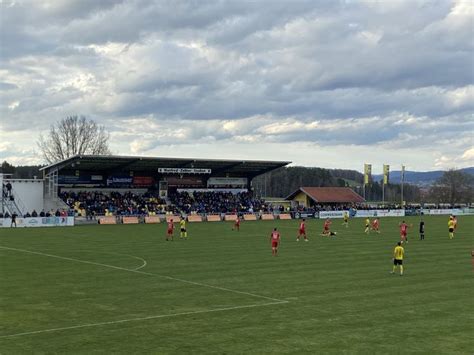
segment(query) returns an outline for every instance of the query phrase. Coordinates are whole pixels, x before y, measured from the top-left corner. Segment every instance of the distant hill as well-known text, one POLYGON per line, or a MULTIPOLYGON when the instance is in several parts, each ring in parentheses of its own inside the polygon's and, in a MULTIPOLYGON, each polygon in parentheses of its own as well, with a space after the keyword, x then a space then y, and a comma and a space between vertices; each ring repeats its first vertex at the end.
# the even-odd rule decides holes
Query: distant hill
MULTIPOLYGON (((405 171, 405 182, 410 183, 417 185, 430 185, 432 184, 443 175, 444 171, 440 170, 435 171, 422 172, 410 171, 405 171)), ((390 181, 393 183, 400 183, 401 177, 401 171, 390 171, 390 181)), ((474 175, 474 167, 470 167, 459 170, 469 174, 474 175)), ((382 180, 383 174, 373 174, 373 180, 378 181, 382 180)))

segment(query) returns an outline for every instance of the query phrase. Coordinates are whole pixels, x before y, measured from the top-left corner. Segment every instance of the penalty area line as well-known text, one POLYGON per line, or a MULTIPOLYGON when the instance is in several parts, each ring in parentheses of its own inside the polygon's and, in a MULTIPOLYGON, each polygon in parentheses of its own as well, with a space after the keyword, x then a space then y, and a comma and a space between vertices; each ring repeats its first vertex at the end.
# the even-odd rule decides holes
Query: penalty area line
POLYGON ((0 335, 0 339, 17 337, 31 335, 77 329, 94 327, 117 324, 140 321, 153 320, 153 319, 166 318, 181 316, 200 314, 218 312, 230 311, 240 309, 253 308, 288 303, 288 301, 281 301, 277 302, 272 302, 257 304, 238 306, 229 307, 212 309, 208 310, 192 311, 169 314, 151 316, 134 318, 103 322, 83 324, 73 326, 54 328, 40 330, 27 332, 18 333, 6 335, 0 335))

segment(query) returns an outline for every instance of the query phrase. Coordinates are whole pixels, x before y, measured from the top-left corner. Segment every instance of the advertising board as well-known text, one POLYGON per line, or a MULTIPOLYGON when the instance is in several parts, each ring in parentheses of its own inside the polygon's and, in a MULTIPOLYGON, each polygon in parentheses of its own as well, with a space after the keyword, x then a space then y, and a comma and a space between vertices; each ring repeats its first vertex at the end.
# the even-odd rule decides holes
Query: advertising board
POLYGON ((379 217, 401 217, 405 216, 405 209, 400 209, 388 210, 361 210, 339 211, 319 211, 319 219, 332 218, 343 218, 345 213, 347 212, 351 218, 356 218, 379 217))
MULTIPOLYGON (((28 218, 16 218, 16 224, 18 228, 22 227, 51 227, 70 226, 74 226, 74 217, 32 217, 28 218)), ((0 223, 0 227, 7 228, 11 227, 11 218, 4 218, 0 223)))
POLYGON ((320 211, 319 213, 319 217, 320 219, 333 218, 342 218, 344 217, 344 213, 349 213, 349 211, 320 211))
POLYGON ((471 214, 470 211, 472 209, 466 208, 463 209, 459 208, 455 208, 453 209, 424 209, 423 208, 422 213, 426 215, 458 215, 471 214))

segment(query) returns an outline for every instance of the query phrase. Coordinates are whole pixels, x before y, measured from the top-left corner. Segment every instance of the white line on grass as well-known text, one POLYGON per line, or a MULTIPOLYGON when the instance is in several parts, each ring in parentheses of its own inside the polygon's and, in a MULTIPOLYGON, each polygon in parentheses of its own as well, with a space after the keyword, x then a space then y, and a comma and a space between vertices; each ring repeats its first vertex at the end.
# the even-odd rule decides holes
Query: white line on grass
MULTIPOLYGON (((131 270, 135 271, 139 270, 147 266, 147 261, 144 259, 140 257, 128 254, 124 254, 112 252, 100 252, 102 253, 114 255, 131 257, 132 258, 142 261, 142 265, 137 267, 131 270)), ((88 251, 86 252, 90 252, 92 251, 88 251)))
POLYGON ((7 335, 1 335, 0 339, 5 338, 9 338, 44 333, 68 330, 81 328, 92 327, 115 324, 156 319, 161 318, 173 317, 207 313, 227 311, 239 309, 251 308, 267 306, 280 304, 288 302, 286 301, 280 301, 278 302, 273 302, 257 304, 230 307, 207 310, 193 311, 170 314, 152 316, 135 318, 104 322, 84 324, 66 327, 54 328, 40 330, 27 332, 18 333, 7 335))
POLYGON ((269 297, 248 292, 240 291, 222 287, 191 281, 183 279, 176 278, 169 276, 151 273, 138 270, 131 269, 105 264, 89 261, 79 259, 71 258, 50 254, 28 250, 8 247, 0 246, 0 249, 10 250, 15 251, 50 257, 65 260, 100 266, 118 270, 126 271, 140 274, 159 277, 184 283, 192 284, 198 286, 216 289, 218 290, 230 292, 238 294, 242 294, 258 298, 266 299, 272 301, 276 302, 287 303, 288 301, 273 298, 269 297))

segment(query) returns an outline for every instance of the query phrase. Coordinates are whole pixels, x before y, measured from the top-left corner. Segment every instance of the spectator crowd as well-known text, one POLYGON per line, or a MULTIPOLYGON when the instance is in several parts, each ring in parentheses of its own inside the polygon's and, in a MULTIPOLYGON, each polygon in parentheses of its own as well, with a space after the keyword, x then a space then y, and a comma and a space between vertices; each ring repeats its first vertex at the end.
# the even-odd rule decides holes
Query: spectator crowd
MULTIPOLYGON (((45 211, 43 210, 38 213, 35 209, 31 213, 27 212, 23 215, 19 217, 27 218, 34 217, 32 218, 39 217, 66 217, 70 215, 69 212, 63 209, 61 210, 57 209, 56 211, 53 210, 49 211, 45 211)), ((0 218, 8 218, 12 217, 8 211, 5 211, 5 213, 0 212, 0 218)))
POLYGON ((188 192, 185 191, 181 192, 176 192, 170 196, 171 203, 177 212, 189 214, 192 213, 230 213, 228 212, 250 213, 266 209, 265 202, 261 199, 254 198, 250 192, 242 192, 236 193, 221 191, 200 191, 188 192))
POLYGON ((163 213, 167 211, 167 206, 165 201, 158 197, 157 193, 148 192, 143 194, 128 192, 124 193, 116 192, 100 192, 96 191, 80 192, 66 192, 60 192, 60 196, 64 202, 80 216, 93 217, 97 215, 145 215, 163 213))

